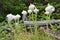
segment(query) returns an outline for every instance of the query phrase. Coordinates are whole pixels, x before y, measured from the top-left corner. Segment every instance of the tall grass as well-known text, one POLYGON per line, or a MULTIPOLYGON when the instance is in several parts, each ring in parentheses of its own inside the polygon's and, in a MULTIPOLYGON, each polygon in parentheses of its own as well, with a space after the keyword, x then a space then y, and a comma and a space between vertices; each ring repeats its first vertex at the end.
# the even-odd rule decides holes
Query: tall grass
MULTIPOLYGON (((38 29, 39 25, 38 27, 38 24, 34 24, 33 28, 31 25, 27 28, 31 30, 29 31, 27 31, 25 23, 24 25, 21 20, 17 20, 19 21, 14 20, 13 24, 11 20, 10 22, 8 21, 9 22, 5 24, 8 24, 8 26, 11 30, 10 34, 9 32, 8 34, 6 30, 5 32, 5 30, 0 33, 1 38, 0 36, 1 40, 55 40, 55 38, 50 36, 46 34, 48 32, 45 33, 42 29, 38 29)), ((33 16, 32 19, 34 18, 33 16)), ((47 27, 48 28, 48 24, 47 27)), ((46 30, 48 31, 48 29, 46 30)), ((30 20, 30 19, 29 18, 29 20, 30 20)), ((33 21, 34 21, 34 20, 33 19, 33 21)), ((51 26, 52 28, 52 25, 51 26)))
MULTIPOLYGON (((10 30, 11 32, 8 31, 7 33, 7 30, 3 29, 5 31, 0 31, 0 40, 57 40, 55 38, 55 34, 53 32, 53 36, 52 36, 49 34, 47 33, 49 32, 48 29, 49 31, 48 21, 46 23, 46 30, 42 29, 41 30, 37 23, 33 24, 35 25, 29 25, 28 27, 24 24, 22 20, 16 19, 18 20, 6 21, 8 22, 4 24, 9 26, 8 27, 12 30, 10 30), (29 29, 29 30, 28 31, 28 29, 29 29)), ((37 21, 37 14, 31 13, 33 14, 29 14, 28 19, 28 21, 37 21)), ((48 20, 50 20, 50 16, 52 15, 47 15, 45 19, 48 20)), ((55 32, 55 29, 54 29, 52 24, 50 25, 53 31, 54 32, 55 32)), ((5 26, 4 25, 4 27, 5 27, 5 26)), ((8 30, 9 30, 9 29, 8 28, 8 30)))

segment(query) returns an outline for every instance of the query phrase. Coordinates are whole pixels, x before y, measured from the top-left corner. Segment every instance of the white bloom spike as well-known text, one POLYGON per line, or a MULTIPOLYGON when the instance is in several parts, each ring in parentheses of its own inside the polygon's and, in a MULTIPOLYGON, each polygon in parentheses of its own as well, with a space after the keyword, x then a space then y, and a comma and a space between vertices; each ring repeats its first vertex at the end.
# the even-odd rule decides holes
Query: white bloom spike
POLYGON ((47 10, 45 13, 45 14, 49 15, 50 14, 47 10))
POLYGON ((22 17, 23 21, 27 20, 26 17, 27 13, 24 9, 22 12, 23 16, 22 17))
POLYGON ((14 15, 14 19, 19 19, 21 17, 18 13, 15 17, 14 15))
POLYGON ((24 9, 22 12, 23 15, 27 15, 27 13, 24 9))
POLYGON ((48 5, 45 9, 45 11, 49 11, 51 13, 55 11, 55 7, 51 6, 53 5, 48 4, 48 5))
POLYGON ((32 10, 28 10, 28 13, 31 14, 32 12, 32 10))
POLYGON ((33 10, 32 11, 36 8, 34 4, 30 4, 29 6, 29 10, 33 10))
POLYGON ((22 17, 18 14, 15 16, 18 18, 22 17))
POLYGON ((34 14, 35 12, 37 14, 39 11, 36 7, 34 10, 34 14))
POLYGON ((9 14, 6 16, 8 21, 10 21, 14 19, 14 15, 10 14, 9 14))

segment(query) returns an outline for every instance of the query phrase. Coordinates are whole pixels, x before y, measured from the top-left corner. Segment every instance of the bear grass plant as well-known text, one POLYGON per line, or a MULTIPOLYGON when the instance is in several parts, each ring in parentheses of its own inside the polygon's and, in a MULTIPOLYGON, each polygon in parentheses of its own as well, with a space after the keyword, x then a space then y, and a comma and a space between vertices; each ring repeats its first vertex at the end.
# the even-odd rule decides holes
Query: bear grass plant
MULTIPOLYGON (((27 30, 26 30, 26 25, 23 24, 21 20, 17 20, 19 23, 16 23, 16 20, 13 20, 14 21, 13 24, 12 21, 8 21, 9 23, 5 23, 8 24, 8 26, 11 29, 11 32, 10 33, 9 32, 7 33, 7 31, 5 30, 1 32, 1 34, 0 35, 1 37, 0 38, 1 38, 1 40, 55 40, 55 38, 54 37, 52 37, 46 34, 45 32, 43 32, 42 30, 38 30, 38 28, 39 27, 38 24, 34 24, 33 30, 31 25, 29 26, 30 31, 27 32, 27 30), (34 30, 34 31, 33 31, 34 30)), ((49 28, 47 27, 47 28, 49 28)))
MULTIPOLYGON (((53 31, 53 36, 50 36, 50 34, 46 34, 49 32, 48 29, 49 31, 48 22, 47 20, 46 26, 46 30, 44 30, 40 29, 37 23, 34 23, 33 27, 32 25, 29 25, 28 27, 24 24, 22 20, 19 19, 21 16, 17 14, 17 15, 8 14, 7 17, 7 22, 8 23, 4 22, 5 24, 6 25, 11 29, 9 33, 9 31, 7 32, 6 30, 2 31, 0 31, 0 37, 1 35, 0 39, 3 40, 56 40, 55 36, 54 32, 55 34, 55 29, 53 28, 54 26, 52 24, 50 25, 53 31), (28 29, 29 29, 29 30, 28 31, 28 29), (44 33, 44 31, 45 31, 45 32, 44 33)), ((39 10, 34 6, 36 5, 31 4, 29 7, 29 11, 28 14, 29 12, 28 20, 31 21, 37 21, 37 17, 38 15, 37 14, 39 10), (33 8, 31 8, 32 5, 33 8)), ((45 14, 46 14, 46 18, 44 19, 49 20, 50 20, 51 13, 54 11, 54 7, 53 8, 48 10, 48 8, 51 8, 51 5, 48 4, 48 6, 45 11, 46 11, 45 14), (53 11, 51 11, 52 9, 53 11)), ((27 14, 27 12, 23 10, 22 15, 23 13, 24 18, 27 14)), ((4 27, 5 27, 5 26, 4 25, 4 27)), ((9 30, 9 29, 8 28, 8 30, 9 30)))

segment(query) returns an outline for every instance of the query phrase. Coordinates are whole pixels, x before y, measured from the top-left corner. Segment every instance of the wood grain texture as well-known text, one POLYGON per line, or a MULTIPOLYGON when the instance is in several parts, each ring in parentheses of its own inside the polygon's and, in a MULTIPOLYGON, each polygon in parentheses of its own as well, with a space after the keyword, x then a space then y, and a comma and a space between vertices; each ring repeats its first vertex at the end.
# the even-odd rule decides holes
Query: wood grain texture
POLYGON ((60 23, 60 20, 44 20, 42 21, 24 21, 24 24, 27 25, 32 25, 36 24, 44 26, 42 25, 46 25, 46 23, 51 24, 55 24, 60 23))

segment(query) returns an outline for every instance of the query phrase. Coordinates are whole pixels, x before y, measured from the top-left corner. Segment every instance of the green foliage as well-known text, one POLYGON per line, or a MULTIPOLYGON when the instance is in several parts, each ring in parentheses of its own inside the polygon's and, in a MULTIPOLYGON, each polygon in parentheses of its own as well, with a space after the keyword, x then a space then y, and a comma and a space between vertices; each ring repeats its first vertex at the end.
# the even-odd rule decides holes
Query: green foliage
MULTIPOLYGON (((38 24, 35 24, 32 31, 32 26, 30 24, 31 30, 29 32, 26 31, 26 25, 23 24, 21 20, 20 21, 18 21, 20 23, 16 24, 16 22, 13 22, 13 24, 12 24, 12 21, 10 21, 10 22, 8 21, 9 23, 5 23, 5 22, 3 22, 1 23, 1 26, 3 26, 4 25, 4 27, 3 28, 7 27, 5 25, 8 25, 9 28, 11 28, 11 32, 9 33, 9 32, 7 32, 7 30, 3 29, 2 30, 0 29, 0 40, 56 40, 55 37, 52 37, 46 34, 48 32, 44 32, 42 29, 39 28, 38 30, 38 27, 39 27, 38 24), (14 24, 14 26, 12 26, 14 24), (2 31, 2 30, 4 30, 2 31), (33 31, 34 30, 34 31, 33 31), (31 32, 30 32, 31 31, 31 32)), ((2 27, 0 27, 1 29, 2 27)), ((15 20, 12 20, 15 21, 15 20)), ((32 18, 33 19, 33 18, 32 18)), ((55 25, 56 26, 56 25, 55 25)), ((52 27, 53 28, 53 27, 52 27)), ((29 28, 30 29, 30 28, 29 28)))
POLYGON ((18 0, 7 0, 3 1, 2 5, 3 3, 3 8, 6 13, 14 13, 12 14, 17 13, 21 12, 21 10, 25 9, 25 4, 21 3, 24 1, 18 0))
MULTIPOLYGON (((16 24, 16 22, 15 21, 11 21, 11 23, 7 23, 7 22, 5 22, 4 20, 6 20, 5 18, 6 18, 6 16, 7 14, 12 13, 12 14, 21 14, 21 12, 22 10, 27 10, 28 7, 24 4, 23 0, 0 0, 1 7, 0 7, 1 9, 0 10, 2 10, 2 12, 0 12, 0 21, 3 21, 2 23, 0 22, 0 40, 18 40, 19 39, 20 40, 21 39, 21 40, 55 40, 54 37, 52 38, 42 31, 42 30, 39 31, 38 29, 38 25, 35 24, 34 26, 34 34, 32 29, 32 32, 29 33, 26 31, 26 25, 23 24, 22 21, 20 20, 19 24, 16 24), (12 33, 9 33, 6 30, 3 29, 8 27, 11 28, 11 31, 12 33), (6 25, 8 25, 6 26, 6 25), (3 30, 3 31, 2 30, 3 30), (23 32, 24 31, 24 32, 23 32)), ((60 2, 60 0, 45 0, 45 2, 46 4, 43 4, 43 3, 41 4, 41 0, 35 0, 33 2, 39 10, 39 13, 37 15, 33 13, 31 15, 28 15, 28 18, 29 20, 36 21, 36 20, 39 20, 40 21, 40 20, 51 20, 51 19, 60 19, 60 3, 59 2, 60 2), (50 17, 44 14, 45 11, 45 8, 47 5, 46 5, 47 3, 50 3, 51 5, 55 6, 56 9, 55 13, 52 13, 50 16, 51 16, 51 18, 50 17), (39 17, 37 18, 37 17, 39 17)), ((53 25, 50 25, 54 33, 55 32, 55 30, 57 28, 58 25, 53 26, 53 25)), ((49 28, 47 27, 48 24, 47 23, 46 28, 49 28)), ((32 26, 31 27, 32 28, 32 26)), ((60 25, 59 25, 60 26, 60 25)), ((30 30, 31 31, 31 30, 30 30)))
MULTIPOLYGON (((23 10, 27 10, 27 6, 25 5, 24 0, 0 0, 1 7, 0 8, 3 8, 1 9, 0 10, 2 10, 2 12, 0 12, 0 21, 4 20, 6 15, 10 13, 14 14, 18 14, 16 13, 21 14, 22 9, 23 10)), ((55 12, 56 14, 55 13, 53 17, 55 18, 60 18, 59 16, 60 15, 60 14, 58 13, 59 15, 56 15, 58 11, 59 12, 60 12, 60 2, 59 4, 60 0, 49 0, 51 1, 47 0, 43 1, 47 3, 43 4, 42 2, 43 5, 41 5, 41 4, 42 0, 33 0, 33 4, 34 3, 39 10, 40 12, 40 14, 44 12, 45 10, 46 5, 49 3, 54 6, 55 6, 55 7, 57 11, 55 12), (58 17, 56 17, 56 16, 57 16, 58 17)), ((32 0, 31 0, 31 1, 32 1, 32 0)))

